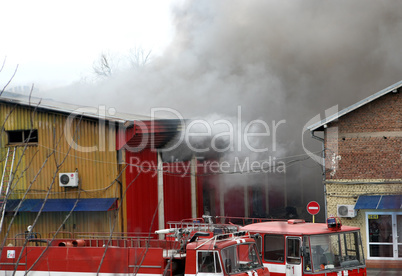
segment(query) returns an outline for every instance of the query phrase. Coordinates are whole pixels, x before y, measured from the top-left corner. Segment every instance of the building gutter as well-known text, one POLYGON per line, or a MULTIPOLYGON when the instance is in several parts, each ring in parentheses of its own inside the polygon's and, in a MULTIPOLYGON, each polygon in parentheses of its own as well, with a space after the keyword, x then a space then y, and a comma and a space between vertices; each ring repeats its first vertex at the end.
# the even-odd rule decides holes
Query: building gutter
POLYGON ((326 184, 325 165, 325 139, 315 135, 315 131, 317 130, 311 130, 311 137, 321 142, 322 144, 322 180, 324 191, 324 208, 325 222, 327 219, 327 199, 326 184))

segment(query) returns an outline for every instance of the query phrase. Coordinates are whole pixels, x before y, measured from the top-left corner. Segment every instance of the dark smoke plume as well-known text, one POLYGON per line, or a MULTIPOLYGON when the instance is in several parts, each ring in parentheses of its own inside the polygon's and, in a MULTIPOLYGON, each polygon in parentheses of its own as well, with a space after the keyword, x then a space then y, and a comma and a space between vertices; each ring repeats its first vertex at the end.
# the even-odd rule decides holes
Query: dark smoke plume
MULTIPOLYGON (((152 107, 168 107, 177 110, 186 118, 223 118, 237 122, 238 106, 242 111, 242 121, 247 122, 259 119, 272 126, 272 122, 286 121, 277 131, 277 150, 273 151, 272 137, 259 142, 271 149, 267 153, 254 156, 256 160, 275 156, 279 158, 304 154, 301 144, 304 125, 317 114, 324 116, 323 111, 337 104, 339 110, 402 79, 402 17, 402 1, 315 1, 311 0, 295 1, 283 1, 231 0, 186 1, 173 9, 176 33, 172 43, 161 56, 153 58, 152 62, 136 70, 128 70, 94 84, 79 84, 52 92, 55 99, 63 99, 61 94, 67 91, 78 91, 82 103, 93 105, 106 103, 122 111, 133 113, 149 114, 152 107)), ((271 185, 285 186, 287 193, 286 200, 300 206, 311 200, 322 200, 321 170, 315 162, 301 162, 289 167, 285 178, 276 176, 266 178, 260 176, 238 177, 230 176, 228 182, 241 184, 245 182, 267 182, 271 185), (310 190, 310 194, 300 196, 300 190, 310 190)), ((316 141, 307 139, 312 151, 320 149, 321 145, 316 141)), ((237 155, 248 156, 254 153, 242 152, 237 155)))

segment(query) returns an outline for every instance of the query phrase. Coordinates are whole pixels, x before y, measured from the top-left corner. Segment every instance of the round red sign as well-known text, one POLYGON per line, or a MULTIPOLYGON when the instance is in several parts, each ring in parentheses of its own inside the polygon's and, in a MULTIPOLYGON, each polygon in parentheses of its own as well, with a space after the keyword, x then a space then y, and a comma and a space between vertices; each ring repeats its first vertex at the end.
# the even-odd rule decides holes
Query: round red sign
POLYGON ((313 201, 309 202, 307 206, 307 210, 309 214, 314 215, 318 214, 320 210, 320 206, 316 201, 313 201))

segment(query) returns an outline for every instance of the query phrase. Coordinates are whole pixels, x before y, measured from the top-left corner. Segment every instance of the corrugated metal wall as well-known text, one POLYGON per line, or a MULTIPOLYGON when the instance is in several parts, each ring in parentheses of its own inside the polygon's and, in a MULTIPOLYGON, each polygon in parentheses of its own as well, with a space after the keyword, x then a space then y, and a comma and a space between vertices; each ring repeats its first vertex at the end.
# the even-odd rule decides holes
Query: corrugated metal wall
POLYGON ((172 221, 178 221, 192 217, 191 202, 191 175, 189 174, 190 170, 191 162, 187 161, 188 162, 180 162, 164 163, 164 175, 163 179, 164 189, 164 196, 165 228, 167 228, 167 222, 172 221))
MULTIPOLYGON (((125 176, 126 178, 126 185, 131 185, 127 190, 125 199, 126 203, 127 224, 126 228, 128 232, 139 232, 148 233, 150 229, 152 234, 157 229, 167 227, 168 222, 191 218, 192 214, 191 177, 191 161, 183 162, 163 163, 164 172, 163 177, 164 226, 159 226, 158 219, 158 202, 157 153, 149 149, 146 149, 138 153, 126 151, 126 161, 128 165, 125 176), (156 218, 153 220, 154 214, 156 218)), ((198 183, 199 179, 197 176, 196 193, 196 200, 197 216, 202 216, 203 212, 203 183, 198 183)))
MULTIPOLYGON (((1 143, 0 152, 1 161, 0 168, 2 174, 7 150, 9 145, 7 131, 38 129, 38 142, 27 145, 21 144, 11 146, 17 146, 14 169, 15 173, 10 199, 21 199, 26 192, 26 198, 44 198, 49 192, 49 198, 98 198, 119 197, 119 184, 114 181, 118 174, 117 157, 115 148, 116 138, 115 127, 106 123, 90 119, 81 119, 77 117, 71 121, 71 128, 65 127, 69 125, 68 115, 41 109, 36 111, 32 108, 19 105, 0 103, 0 122, 4 122, 0 138, 1 143), (59 173, 77 171, 79 175, 79 188, 69 188, 59 187, 59 173), (85 148, 72 148, 68 140, 68 128, 74 140, 78 145, 85 148)), ((83 231, 108 231, 110 226, 98 222, 104 220, 105 212, 94 212, 91 216, 76 213, 77 221, 75 228, 79 227, 83 231)), ((55 213, 46 213, 41 216, 35 229, 44 234, 54 231, 56 227, 65 216, 55 213)), ((13 230, 9 233, 13 235, 26 230, 27 225, 32 224, 36 213, 18 213, 13 230)))
POLYGON ((151 231, 151 233, 158 229, 158 215, 157 211, 158 207, 157 154, 157 153, 148 149, 146 149, 138 153, 134 153, 129 151, 126 152, 126 162, 128 166, 126 170, 126 178, 127 192, 125 197, 127 212, 127 232, 146 232, 151 231))
MULTIPOLYGON (((69 214, 65 212, 56 212, 42 213, 39 218, 37 224, 34 229, 34 233, 38 234, 37 238, 52 238, 54 234, 56 238, 70 238, 72 233, 77 238, 84 238, 88 236, 88 233, 100 233, 98 232, 110 233, 113 227, 115 211, 110 211, 108 212, 92 212, 88 214, 87 212, 73 212, 62 227, 62 223, 69 214), (56 236, 55 234, 58 229, 60 230, 56 236)), ((10 244, 19 245, 24 237, 23 233, 27 230, 27 226, 32 224, 32 223, 36 218, 38 213, 22 212, 17 215, 13 223, 13 227, 8 235, 6 245, 12 243, 10 244)), ((5 227, 4 231, 7 232, 11 217, 7 217, 4 226, 5 227)))

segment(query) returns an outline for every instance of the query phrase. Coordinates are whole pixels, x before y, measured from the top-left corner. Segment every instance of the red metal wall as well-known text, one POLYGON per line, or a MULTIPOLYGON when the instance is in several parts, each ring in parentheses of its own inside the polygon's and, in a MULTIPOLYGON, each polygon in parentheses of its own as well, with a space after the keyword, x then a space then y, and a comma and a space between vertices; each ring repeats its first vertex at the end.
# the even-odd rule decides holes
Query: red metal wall
MULTIPOLYGON (((183 162, 164 163, 163 185, 164 199, 164 214, 165 226, 158 226, 158 192, 157 169, 157 153, 149 149, 145 149, 139 153, 126 152, 126 161, 129 165, 126 171, 126 184, 128 187, 126 196, 127 216, 127 232, 153 232, 158 229, 167 227, 166 223, 170 221, 178 221, 192 217, 191 202, 191 161, 183 162), (152 222, 152 220, 155 213, 155 218, 152 222)), ((203 216, 203 184, 199 176, 196 180, 197 206, 197 217, 203 216)))
POLYGON ((126 196, 127 216, 127 232, 149 232, 150 229, 152 233, 159 228, 158 221, 158 212, 157 214, 158 204, 157 175, 157 153, 152 151, 149 149, 145 149, 138 153, 126 152, 126 162, 130 165, 126 170, 126 184, 128 188, 126 196))
POLYGON ((170 221, 179 221, 183 219, 190 218, 192 217, 191 206, 191 168, 190 170, 191 162, 174 162, 172 163, 164 163, 164 175, 163 179, 164 187, 164 200, 165 224, 170 221))
POLYGON ((203 170, 200 170, 201 166, 201 163, 197 161, 197 176, 196 180, 197 186, 197 217, 202 217, 203 214, 204 216, 204 200, 203 196, 204 184, 202 180, 202 177, 199 176, 200 173, 203 173, 203 170))

